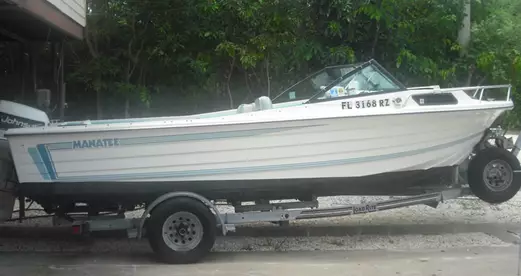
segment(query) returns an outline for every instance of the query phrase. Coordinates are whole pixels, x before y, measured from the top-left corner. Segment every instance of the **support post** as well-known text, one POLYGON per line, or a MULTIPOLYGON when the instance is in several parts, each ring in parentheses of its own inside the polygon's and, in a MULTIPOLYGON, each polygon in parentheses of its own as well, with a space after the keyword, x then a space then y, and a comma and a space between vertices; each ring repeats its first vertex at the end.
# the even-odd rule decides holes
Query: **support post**
POLYGON ((19 223, 21 223, 25 217, 25 197, 21 196, 18 197, 19 205, 19 215, 18 219, 19 223))
POLYGON ((37 92, 38 87, 37 78, 37 54, 35 42, 31 42, 30 47, 30 64, 31 78, 33 86, 32 93, 33 91, 33 102, 35 96, 34 96, 37 92))
POLYGON ((21 103, 25 103, 25 82, 26 62, 26 46, 24 42, 21 42, 20 45, 20 72, 20 101, 21 103))
POLYGON ((59 117, 61 121, 64 121, 65 100, 65 94, 66 87, 64 79, 64 41, 62 41, 60 45, 60 49, 59 64, 60 64, 59 69, 60 67, 59 76, 59 88, 60 86, 59 93, 59 117))
POLYGON ((457 165, 453 167, 453 179, 451 185, 452 186, 460 187, 460 176, 459 165, 458 167, 457 165))
POLYGON ((55 100, 58 104, 59 100, 59 92, 60 88, 59 75, 59 68, 60 64, 58 58, 59 60, 58 49, 58 43, 52 42, 51 45, 51 50, 52 72, 52 83, 54 87, 51 88, 52 97, 51 98, 51 107, 55 100))

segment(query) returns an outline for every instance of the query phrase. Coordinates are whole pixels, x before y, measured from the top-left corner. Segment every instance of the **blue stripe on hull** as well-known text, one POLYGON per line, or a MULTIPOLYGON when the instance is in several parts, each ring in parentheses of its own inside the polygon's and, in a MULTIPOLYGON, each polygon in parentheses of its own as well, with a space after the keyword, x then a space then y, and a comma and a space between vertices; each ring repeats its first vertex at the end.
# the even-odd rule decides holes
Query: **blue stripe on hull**
POLYGON ((46 145, 42 144, 38 144, 36 148, 40 158, 42 160, 50 179, 56 179, 56 174, 52 160, 52 159, 46 145))
MULTIPOLYGON (((291 130, 311 127, 320 126, 322 125, 311 125, 309 126, 287 127, 268 128, 247 130, 231 131, 213 132, 207 133, 185 134, 171 135, 147 137, 142 137, 122 138, 118 139, 120 146, 138 145, 156 143, 161 143, 180 142, 189 141, 206 140, 217 139, 234 138, 247 137, 265 134, 274 133, 291 130)), ((61 142, 59 143, 55 143, 45 144, 49 150, 64 150, 73 149, 73 142, 61 142)))
MULTIPOLYGON (((255 136, 264 134, 275 133, 290 130, 313 127, 322 125, 310 125, 308 126, 286 127, 282 127, 258 129, 234 131, 227 131, 203 133, 171 135, 147 137, 135 137, 118 139, 118 147, 157 143, 165 143, 191 141, 218 139, 235 138, 255 136)), ((28 151, 35 165, 38 169, 43 179, 48 180, 57 180, 58 177, 52 157, 50 153, 51 150, 69 150, 74 149, 74 142, 61 142, 57 143, 41 144, 36 145, 36 148, 29 148, 28 151)), ((85 148, 87 151, 89 148, 85 148)))
POLYGON ((30 155, 40 174, 44 180, 49 180, 51 179, 48 172, 44 162, 41 157, 41 156, 36 148, 29 148, 28 151, 29 155, 30 155))

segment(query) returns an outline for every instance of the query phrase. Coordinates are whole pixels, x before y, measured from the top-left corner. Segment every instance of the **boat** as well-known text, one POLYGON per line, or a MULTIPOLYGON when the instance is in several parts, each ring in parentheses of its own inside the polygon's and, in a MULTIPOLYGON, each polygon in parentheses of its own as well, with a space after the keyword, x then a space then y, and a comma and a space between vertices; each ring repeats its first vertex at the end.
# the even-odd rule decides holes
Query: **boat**
POLYGON ((453 179, 453 168, 468 160, 498 118, 513 107, 509 85, 441 89, 437 86, 407 87, 395 78, 374 59, 360 63, 327 67, 307 77, 271 99, 265 96, 257 98, 253 103, 240 105, 237 109, 185 116, 114 120, 80 121, 51 124, 45 114, 34 112, 26 117, 29 122, 40 122, 26 127, 8 128, 4 134, 10 150, 17 176, 17 192, 36 201, 49 212, 72 210, 80 202, 98 209, 127 208, 151 201, 163 194, 174 191, 194 192, 211 200, 226 200, 232 202, 266 199, 293 199, 306 200, 319 196, 346 195, 406 195, 423 193, 431 187, 453 179), (507 96, 501 100, 495 90, 506 90, 507 96))
MULTIPOLYGON (((0 127, 4 132, 0 144, 0 222, 11 219, 15 197, 35 201, 57 220, 64 219, 71 225, 72 233, 80 235, 109 230, 126 230, 129 237, 141 238, 145 232, 153 250, 163 263, 195 263, 211 251, 218 233, 234 231, 236 225, 255 222, 288 223, 293 220, 353 215, 423 204, 434 207, 440 202, 471 194, 488 203, 496 204, 510 200, 521 188, 521 165, 517 157, 521 149, 521 138, 512 143, 501 128, 501 119, 513 106, 510 85, 442 88, 436 85, 407 87, 395 78, 374 59, 361 63, 327 67, 307 77, 271 99, 265 95, 235 109, 194 115, 116 120, 79 121, 54 123, 40 110, 8 101, 0 101, 0 127), (398 195, 406 197, 353 205, 319 208, 317 197, 338 195, 398 195), (138 218, 124 218, 125 213, 143 205, 144 212, 138 218), (215 205, 223 202, 234 207, 234 212, 221 213, 215 205), (296 199, 297 202, 272 202, 277 199, 296 199)), ((20 200, 19 218, 24 217, 24 200, 20 200)))

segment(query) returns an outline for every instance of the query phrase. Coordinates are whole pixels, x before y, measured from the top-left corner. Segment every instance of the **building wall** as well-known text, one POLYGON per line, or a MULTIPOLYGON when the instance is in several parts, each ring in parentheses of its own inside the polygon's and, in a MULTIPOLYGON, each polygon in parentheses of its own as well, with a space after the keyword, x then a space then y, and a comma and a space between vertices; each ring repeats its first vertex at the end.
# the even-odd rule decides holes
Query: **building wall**
POLYGON ((76 22, 83 27, 87 26, 86 25, 86 0, 45 0, 54 6, 63 13, 65 14, 76 22))

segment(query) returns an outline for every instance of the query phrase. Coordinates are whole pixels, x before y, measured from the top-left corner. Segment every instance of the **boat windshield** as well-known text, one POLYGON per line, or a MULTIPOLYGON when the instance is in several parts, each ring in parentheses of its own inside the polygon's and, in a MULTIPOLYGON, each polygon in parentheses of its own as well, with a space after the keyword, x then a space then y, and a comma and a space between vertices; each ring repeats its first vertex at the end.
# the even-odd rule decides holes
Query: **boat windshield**
POLYGON ((275 97, 272 101, 274 103, 279 103, 299 101, 313 102, 326 100, 341 97, 349 97, 374 93, 397 92, 395 91, 406 90, 405 86, 397 80, 388 72, 374 60, 362 63, 327 67, 309 76, 290 87, 275 97))
POLYGON ((310 98, 310 102, 323 100, 340 97, 346 97, 353 96, 376 93, 395 92, 406 88, 399 82, 393 79, 392 76, 374 64, 369 64, 358 69, 354 72, 343 77, 335 83, 323 89, 310 98))
POLYGON ((281 103, 293 101, 307 100, 315 95, 322 89, 341 79, 356 68, 356 64, 344 65, 327 67, 319 71, 314 73, 283 91, 272 100, 273 103, 281 103))

